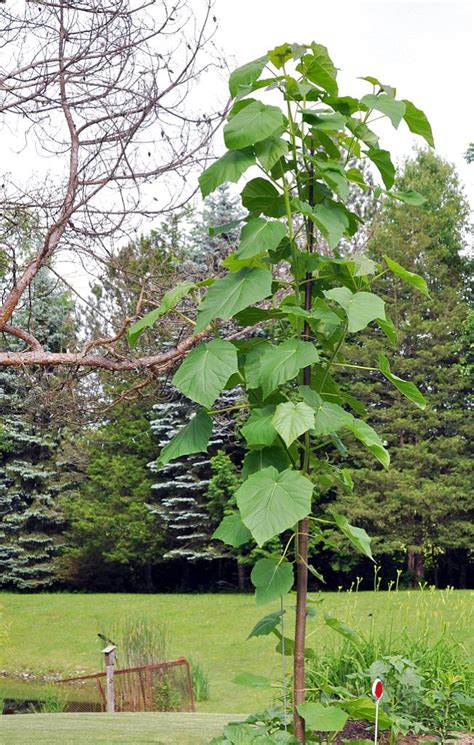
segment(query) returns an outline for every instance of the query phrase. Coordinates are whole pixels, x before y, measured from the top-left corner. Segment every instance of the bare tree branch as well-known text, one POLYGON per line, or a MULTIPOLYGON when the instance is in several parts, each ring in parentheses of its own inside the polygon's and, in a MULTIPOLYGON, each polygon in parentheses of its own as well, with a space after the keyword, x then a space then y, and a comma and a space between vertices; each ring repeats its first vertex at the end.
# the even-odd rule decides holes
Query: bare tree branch
MULTIPOLYGON (((153 370, 161 373, 166 371, 187 354, 193 346, 206 336, 207 331, 186 338, 172 350, 158 354, 134 359, 115 359, 111 357, 90 354, 82 352, 78 353, 56 353, 44 351, 34 337, 21 330, 10 326, 4 329, 4 333, 11 333, 15 336, 24 340, 32 347, 34 351, 16 352, 0 352, 0 365, 8 367, 21 367, 27 365, 35 365, 43 367, 55 367, 59 366, 68 367, 86 367, 106 370, 114 372, 153 370)), ((99 340, 101 344, 108 343, 113 340, 99 340)))
POLYGON ((183 204, 195 189, 195 166, 207 160, 213 134, 222 121, 224 109, 209 114, 199 109, 195 90, 203 74, 222 65, 212 41, 214 25, 211 0, 159 0, 43 0, 39 2, 27 1, 22 11, 5 7, 0 8, 0 123, 30 150, 50 159, 50 169, 35 187, 30 183, 24 188, 11 177, 2 179, 2 222, 27 214, 35 223, 36 245, 22 249, 12 244, 0 246, 10 261, 0 296, 0 331, 23 341, 29 346, 25 351, 0 351, 0 365, 78 366, 116 371, 165 370, 183 356, 200 337, 188 337, 173 350, 138 358, 120 356, 113 345, 124 336, 131 319, 125 318, 118 334, 87 341, 82 351, 51 353, 27 330, 20 329, 13 314, 41 268, 51 266, 58 275, 58 264, 51 265, 61 250, 83 262, 109 261, 119 240, 128 239, 140 216, 156 216, 183 204), (90 354, 98 346, 109 347, 106 355, 90 354), (165 189, 150 191, 158 178, 165 189))

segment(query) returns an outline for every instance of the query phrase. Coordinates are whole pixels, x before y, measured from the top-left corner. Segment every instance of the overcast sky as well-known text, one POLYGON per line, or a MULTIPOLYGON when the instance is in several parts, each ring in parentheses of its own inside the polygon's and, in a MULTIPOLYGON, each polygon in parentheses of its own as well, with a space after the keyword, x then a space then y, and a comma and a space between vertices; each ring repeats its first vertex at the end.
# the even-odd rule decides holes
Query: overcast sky
MULTIPOLYGON (((474 54, 474 3, 463 0, 440 1, 432 0, 325 0, 216 0, 216 13, 219 27, 216 41, 237 64, 242 64, 261 55, 271 48, 284 42, 306 43, 313 41, 326 45, 335 64, 339 69, 340 90, 342 95, 371 92, 371 86, 358 80, 358 76, 372 75, 397 88, 397 97, 406 98, 425 111, 432 125, 437 152, 456 164, 471 201, 474 206, 474 164, 468 167, 463 159, 468 143, 474 141, 474 54)), ((388 127, 378 131, 383 135, 382 146, 390 150, 398 161, 411 152, 413 144, 422 140, 411 135, 403 123, 397 132, 388 127)))

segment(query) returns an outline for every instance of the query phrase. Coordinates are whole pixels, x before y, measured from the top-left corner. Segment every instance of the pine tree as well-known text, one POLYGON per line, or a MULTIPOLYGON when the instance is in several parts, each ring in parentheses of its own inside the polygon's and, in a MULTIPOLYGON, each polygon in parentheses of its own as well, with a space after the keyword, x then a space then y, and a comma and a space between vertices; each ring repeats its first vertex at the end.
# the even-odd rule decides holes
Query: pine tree
MULTIPOLYGON (((211 542, 211 535, 216 524, 212 514, 209 510, 206 497, 211 477, 210 458, 229 438, 232 425, 229 421, 223 420, 218 432, 214 432, 210 442, 210 456, 191 455, 158 468, 154 461, 149 464, 151 471, 157 474, 156 480, 153 484, 150 507, 166 527, 167 549, 163 559, 183 559, 188 561, 213 560, 222 556, 211 542)), ((153 413, 157 415, 150 423, 159 449, 166 445, 183 425, 187 423, 192 415, 188 400, 178 396, 170 400, 153 405, 153 413)), ((225 393, 220 400, 224 409, 227 403, 231 406, 234 401, 226 401, 225 393)))
MULTIPOLYGON (((353 473, 355 487, 353 495, 339 496, 338 507, 374 535, 376 553, 406 558, 408 571, 414 584, 424 577, 425 565, 430 565, 437 580, 438 571, 444 573, 444 581, 460 586, 464 585, 473 543, 472 521, 473 495, 468 466, 469 448, 474 434, 469 416, 469 381, 459 366, 459 353, 468 314, 469 291, 467 284, 469 261, 465 249, 468 208, 453 167, 429 152, 420 151, 414 160, 408 161, 397 183, 400 190, 416 189, 427 198, 423 210, 386 201, 375 227, 370 249, 375 260, 386 254, 409 270, 426 277, 430 294, 429 299, 397 278, 387 278, 385 286, 387 314, 393 321, 398 334, 398 352, 391 361, 392 372, 415 383, 426 396, 429 408, 423 412, 415 411, 395 389, 388 390, 379 373, 365 371, 345 379, 356 397, 366 401, 367 374, 371 379, 372 396, 378 390, 378 401, 370 413, 370 420, 387 441, 392 459, 390 471, 375 470, 362 453, 353 473)), ((352 346, 353 363, 371 367, 376 366, 381 331, 372 330, 352 346)))
MULTIPOLYGON (((75 475, 69 449, 63 446, 53 412, 47 401, 54 375, 50 370, 29 378, 21 371, 5 368, 0 373, 0 409, 2 424, 0 437, 0 587, 23 590, 42 589, 51 585, 55 579, 55 559, 61 547, 64 519, 59 506, 59 496, 74 484, 75 475)), ((56 291, 54 284, 43 271, 36 279, 28 306, 19 308, 18 314, 29 313, 31 328, 44 347, 53 351, 63 351, 65 340, 74 333, 71 302, 67 294, 56 291)))

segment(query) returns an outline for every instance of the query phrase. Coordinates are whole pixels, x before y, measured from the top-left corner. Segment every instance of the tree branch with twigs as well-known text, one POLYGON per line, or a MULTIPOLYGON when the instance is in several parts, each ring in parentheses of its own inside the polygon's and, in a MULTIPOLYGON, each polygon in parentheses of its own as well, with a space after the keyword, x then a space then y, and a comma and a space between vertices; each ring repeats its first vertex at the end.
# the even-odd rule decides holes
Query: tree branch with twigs
POLYGON ((0 365, 79 366, 112 371, 166 369, 176 359, 180 359, 198 339, 186 338, 173 350, 140 357, 119 355, 115 344, 123 337, 131 320, 127 318, 109 337, 87 340, 84 349, 53 353, 44 350, 30 329, 21 329, 12 317, 42 267, 60 275, 64 256, 93 274, 98 264, 113 260, 118 242, 129 239, 140 218, 157 217, 183 203, 193 195, 193 170, 208 159, 214 131, 219 127, 225 110, 203 113, 193 101, 194 89, 203 75, 223 65, 212 42, 216 20, 212 13, 212 0, 202 0, 200 7, 192 9, 190 1, 162 2, 113 0, 109 3, 62 0, 27 4, 23 12, 7 8, 0 9, 3 40, 0 56, 0 117, 5 131, 11 130, 13 142, 24 141, 28 154, 34 149, 44 158, 52 158, 52 168, 40 178, 41 183, 21 185, 17 169, 12 175, 4 174, 2 188, 2 221, 28 215, 34 217, 36 241, 25 252, 3 243, 5 269, 0 307, 0 332, 25 342, 25 350, 0 350, 0 365), (156 180, 165 187, 154 195, 156 180))

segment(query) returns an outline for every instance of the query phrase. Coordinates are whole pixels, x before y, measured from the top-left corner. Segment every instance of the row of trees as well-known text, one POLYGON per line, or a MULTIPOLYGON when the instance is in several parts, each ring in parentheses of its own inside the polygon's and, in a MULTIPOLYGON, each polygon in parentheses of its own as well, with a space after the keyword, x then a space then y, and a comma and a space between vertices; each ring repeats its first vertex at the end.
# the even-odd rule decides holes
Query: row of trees
MULTIPOLYGON (((240 482, 239 424, 228 415, 210 449, 214 457, 192 456, 170 463, 155 474, 153 464, 159 450, 189 416, 188 403, 172 394, 164 376, 135 391, 126 376, 115 382, 95 372, 78 381, 45 368, 25 385, 25 371, 5 370, 0 380, 2 414, 0 504, 0 582, 3 587, 31 589, 57 585, 97 589, 186 589, 245 586, 245 567, 252 557, 245 545, 234 550, 212 541, 212 533, 225 512, 233 511, 232 496, 240 482), (77 400, 76 427, 65 426, 60 410, 71 410, 71 400, 77 400), (95 423, 85 425, 81 416, 95 412, 95 423), (31 409, 28 394, 39 404, 31 409)), ((472 494, 467 463, 472 424, 469 418, 469 351, 472 347, 470 260, 467 250, 468 208, 452 166, 422 150, 405 167, 397 187, 406 191, 415 188, 428 199, 423 209, 387 202, 374 215, 364 253, 376 260, 385 254, 427 278, 431 298, 426 301, 392 277, 386 279, 385 296, 398 338, 398 353, 393 366, 402 377, 416 382, 429 401, 428 414, 418 415, 394 392, 380 386, 378 401, 368 413, 369 420, 386 439, 393 458, 388 473, 373 465, 362 450, 349 461, 342 451, 337 457, 352 472, 353 492, 328 488, 322 502, 332 504, 374 537, 374 551, 388 579, 403 567, 414 582, 422 579, 464 586, 472 547, 472 494)), ((145 238, 125 246, 94 287, 87 324, 102 336, 139 305, 149 311, 183 271, 191 280, 218 272, 237 235, 233 226, 209 239, 205 225, 223 225, 240 216, 229 191, 224 187, 208 202, 204 216, 196 220, 188 213, 177 214, 145 238)), ((81 333, 69 297, 41 273, 34 284, 34 294, 17 311, 52 352, 66 348, 81 333)), ((327 585, 343 584, 349 572, 368 573, 369 565, 355 563, 342 544, 339 553, 314 544, 313 551, 323 552, 327 585)), ((178 317, 142 335, 137 344, 142 355, 177 344, 182 337, 184 321, 178 317)), ((367 354, 380 343, 376 331, 368 330, 353 343, 351 358, 369 368, 367 354)), ((368 402, 367 380, 355 372, 345 377, 348 392, 368 402)))

